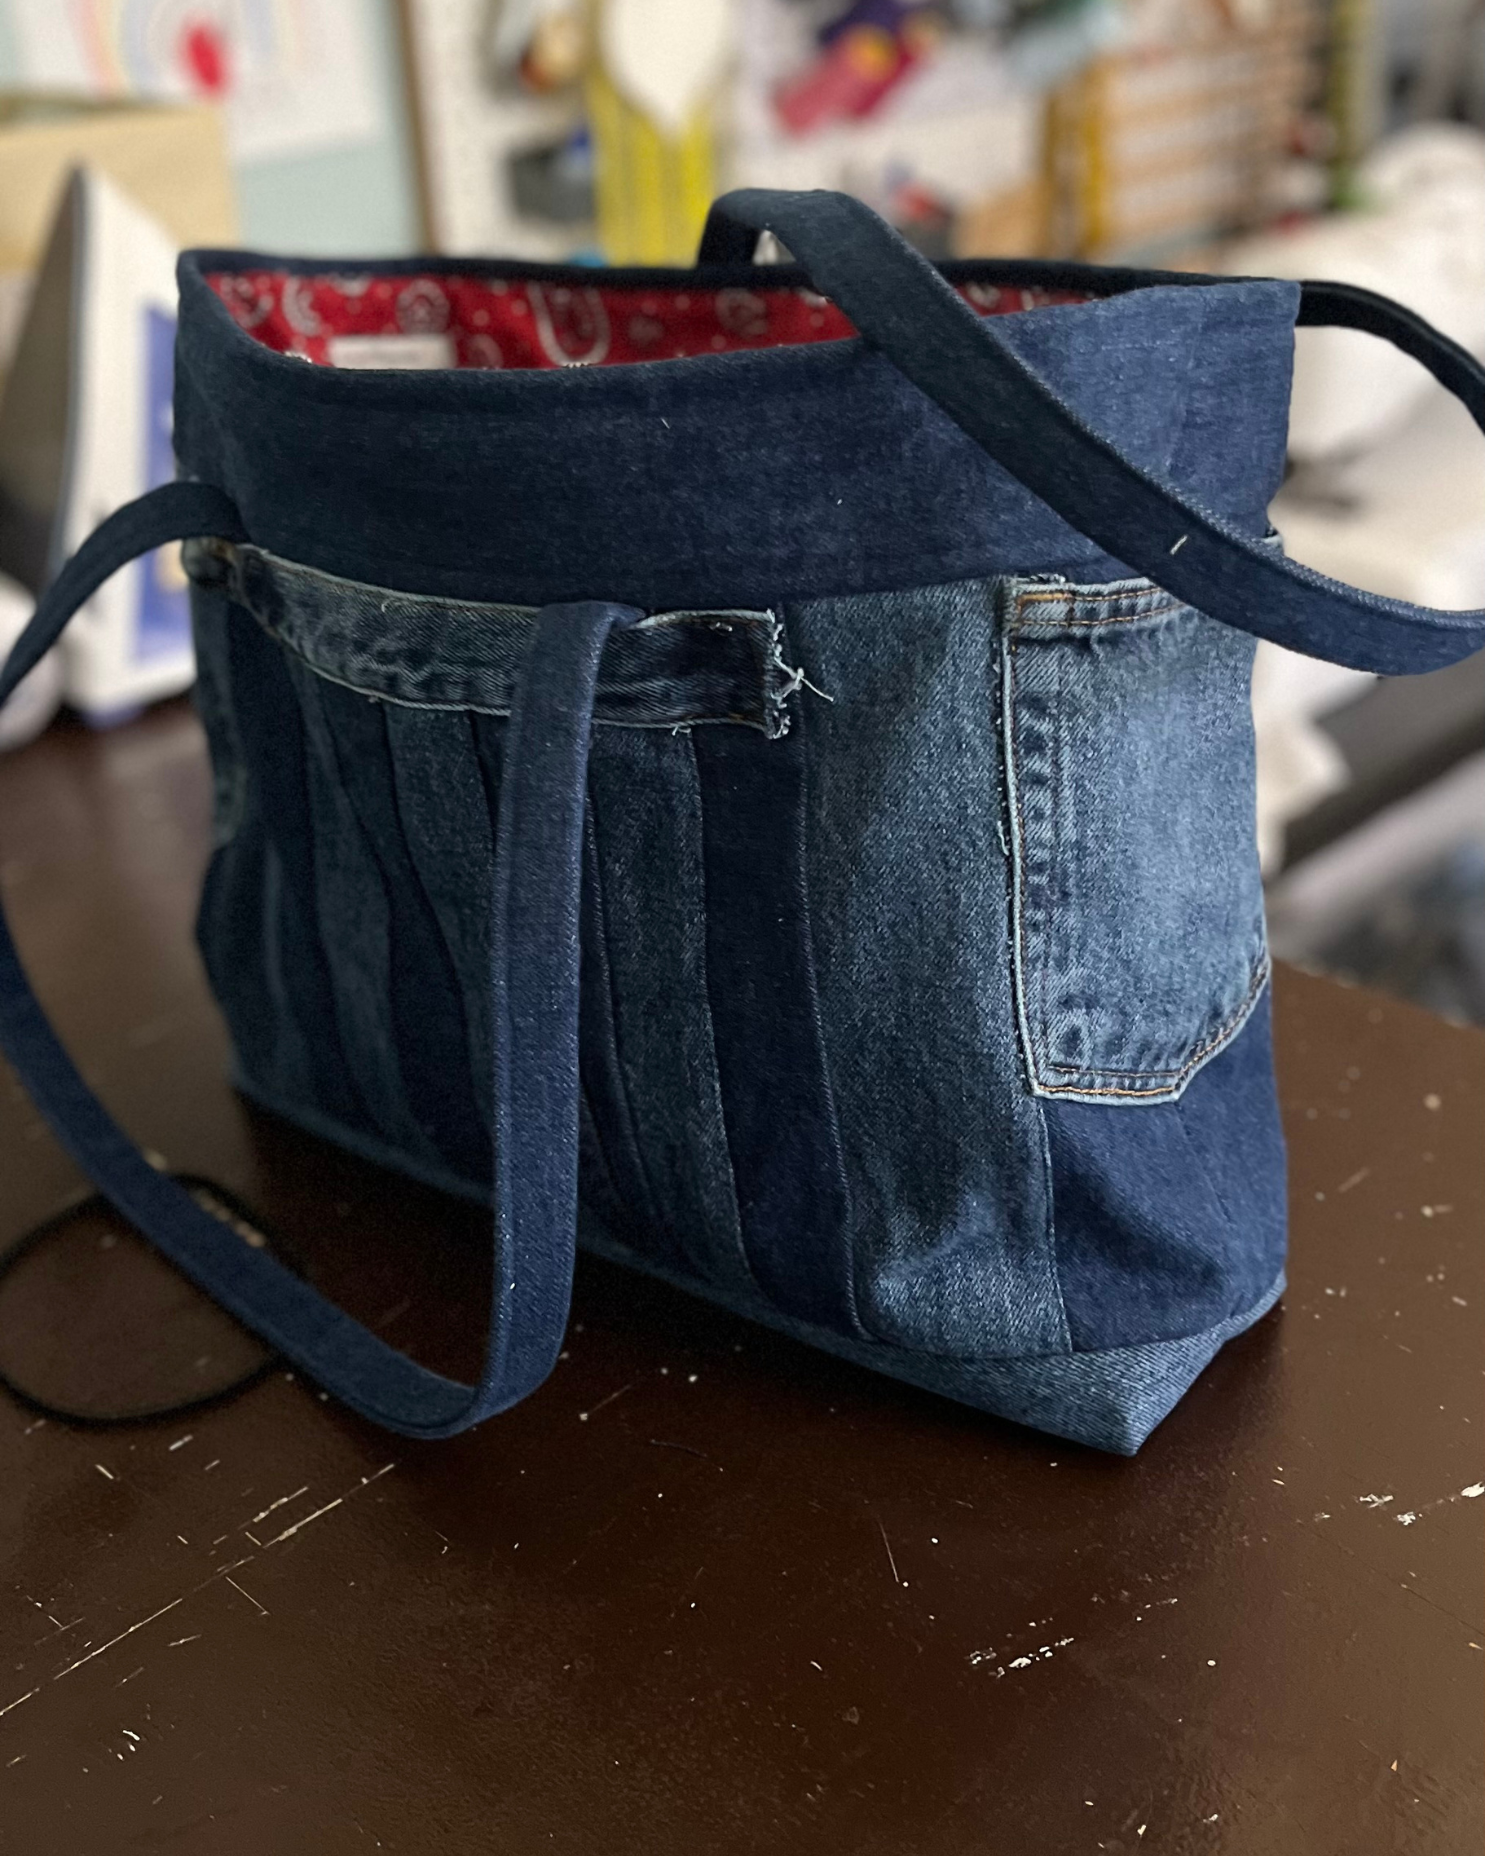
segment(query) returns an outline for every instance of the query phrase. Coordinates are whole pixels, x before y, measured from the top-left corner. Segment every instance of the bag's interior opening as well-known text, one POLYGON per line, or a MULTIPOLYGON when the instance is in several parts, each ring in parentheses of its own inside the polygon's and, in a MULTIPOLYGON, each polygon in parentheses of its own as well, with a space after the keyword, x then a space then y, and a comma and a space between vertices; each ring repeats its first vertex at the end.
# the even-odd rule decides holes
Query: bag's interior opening
MULTIPOLYGON (((448 273, 386 275, 257 270, 211 273, 207 279, 241 328, 274 351, 338 367, 518 369, 628 363, 841 339, 855 333, 845 314, 815 292, 778 284, 714 289, 583 284, 448 273)), ((982 315, 996 315, 1088 300, 1079 292, 974 283, 956 284, 959 294, 982 315)))

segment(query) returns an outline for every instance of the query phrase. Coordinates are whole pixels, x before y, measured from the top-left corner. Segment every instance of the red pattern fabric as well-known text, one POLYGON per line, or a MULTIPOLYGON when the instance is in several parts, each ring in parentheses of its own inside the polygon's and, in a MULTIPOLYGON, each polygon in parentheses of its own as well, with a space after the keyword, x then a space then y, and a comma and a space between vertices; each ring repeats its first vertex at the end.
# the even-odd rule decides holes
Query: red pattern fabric
MULTIPOLYGON (((210 274, 208 281, 241 327, 271 349, 322 364, 518 369, 624 363, 840 339, 855 331, 835 305, 811 291, 777 286, 707 290, 652 289, 642 286, 595 286, 438 273, 393 276, 326 272, 309 274, 258 270, 210 274), (417 359, 397 360, 389 343, 384 360, 353 338, 418 338, 417 359)), ((1076 293, 967 283, 959 294, 983 315, 1000 314, 1087 300, 1076 293)))

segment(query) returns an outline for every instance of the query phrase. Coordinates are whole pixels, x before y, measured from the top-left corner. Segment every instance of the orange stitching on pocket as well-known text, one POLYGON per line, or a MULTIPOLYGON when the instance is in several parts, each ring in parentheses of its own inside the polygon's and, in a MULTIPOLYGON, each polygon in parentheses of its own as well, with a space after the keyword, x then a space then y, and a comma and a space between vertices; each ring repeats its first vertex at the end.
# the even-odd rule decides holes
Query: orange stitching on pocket
MULTIPOLYGON (((1176 1071, 1112 1071, 1089 1068, 1085 1074, 1168 1079, 1149 1089, 1128 1089, 1113 1087, 1085 1087, 1075 1084, 1041 1084, 1047 1094, 1076 1094, 1082 1096, 1115 1096, 1141 1099, 1166 1095, 1209 1056, 1215 1053, 1242 1027, 1270 975, 1270 962, 1266 954, 1256 967, 1253 979, 1242 1002, 1225 1024, 1176 1071)), ((1067 1073, 1076 1073, 1072 1066, 1052 1063, 1047 1067, 1067 1073)))
MULTIPOLYGON (((1054 622, 1059 630, 1088 629, 1129 624, 1183 610, 1192 610, 1185 603, 1167 595, 1157 602, 1137 612, 1119 614, 1115 616, 1087 619, 1070 618, 1054 622)), ((1034 589, 1017 595, 1014 624, 1018 627, 1023 623, 1021 615, 1025 607, 1034 604, 1059 604, 1075 607, 1080 603, 1089 603, 1086 599, 1080 600, 1079 595, 1084 589, 1070 586, 1065 588, 1034 589)), ((1130 602, 1148 598, 1149 594, 1127 593, 1112 596, 1115 603, 1130 602)))

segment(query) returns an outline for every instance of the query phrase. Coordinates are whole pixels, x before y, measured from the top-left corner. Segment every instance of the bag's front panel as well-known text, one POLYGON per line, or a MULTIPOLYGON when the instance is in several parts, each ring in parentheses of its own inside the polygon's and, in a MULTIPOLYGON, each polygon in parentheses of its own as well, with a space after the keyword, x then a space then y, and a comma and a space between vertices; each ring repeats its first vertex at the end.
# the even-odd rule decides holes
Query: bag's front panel
MULTIPOLYGON (((803 604, 785 614, 674 615, 605 661, 590 765, 583 915, 583 1075, 589 1208, 607 1239, 673 1275, 767 1305, 802 1328, 945 1360, 1044 1358, 1198 1334, 1238 1315, 1270 1287, 1282 1261, 1282 1165, 1263 1012, 1248 1016, 1266 970, 1251 846, 1246 641, 1140 587, 1075 588, 1035 579, 803 604)), ((506 718, 427 698, 504 694, 529 614, 484 608, 479 635, 439 603, 351 587, 241 549, 227 563, 199 560, 196 600, 223 837, 203 908, 203 939, 248 1087, 264 1101, 420 1175, 478 1194, 488 1190, 491 1052, 489 899, 506 718), (398 608, 397 631, 365 632, 383 602, 398 608)))
MULTIPOLYGON (((496 383, 443 376, 417 404, 391 376, 347 392, 333 370, 255 368, 199 317, 184 343, 182 426, 192 467, 225 474, 247 517, 320 565, 293 565, 249 544, 194 550, 208 717, 224 822, 201 933, 247 1086, 274 1107, 405 1170, 470 1193, 490 1189, 492 850, 511 706, 536 617, 488 598, 620 600, 653 616, 610 633, 599 670, 588 773, 581 902, 581 1228, 588 1241, 880 1369, 1070 1434, 1128 1449, 1219 1344, 1272 1298, 1282 1262, 1282 1169, 1262 992, 1266 973, 1251 834, 1250 643, 1140 585, 1102 584, 1122 569, 984 457, 868 347, 692 366, 496 383), (342 425, 361 447, 312 512, 282 491, 342 425), (293 396, 297 415, 259 419, 274 460, 245 460, 234 425, 253 390, 293 396)), ((1080 413, 1251 529, 1279 471, 1292 292, 1243 284, 1220 293, 1153 290, 1007 320, 1003 330, 1080 413)))
POLYGON ((860 1318, 872 1335, 925 1353, 1006 1357, 1168 1342, 1217 1329, 1271 1294, 1284 1262, 1284 1164, 1268 1037, 1265 947, 1253 820, 1249 639, 1176 605, 1146 583, 1079 589, 1042 578, 811 605, 789 611, 790 648, 832 703, 810 702, 810 886, 830 1068, 847 1155, 860 1318))
POLYGON ((1000 682, 1013 888, 1011 949, 1028 1084, 1041 1100, 1052 1166, 1058 1272, 1074 1345, 1088 1349, 1191 1336, 1242 1313, 1269 1291, 1284 1262, 1284 1165, 1268 1035, 1266 946, 1254 830, 1253 746, 1249 695, 1253 642, 1140 581, 1082 587, 1014 579, 1001 586, 1000 682))

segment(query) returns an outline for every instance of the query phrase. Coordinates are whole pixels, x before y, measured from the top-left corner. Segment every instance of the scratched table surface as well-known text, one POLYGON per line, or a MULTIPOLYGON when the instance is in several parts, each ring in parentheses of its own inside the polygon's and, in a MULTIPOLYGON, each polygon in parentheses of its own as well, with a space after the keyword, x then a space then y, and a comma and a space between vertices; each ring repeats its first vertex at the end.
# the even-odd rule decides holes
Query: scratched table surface
MULTIPOLYGON (((1478 1396, 1485 1223, 1485 1039, 1361 992, 1285 972, 1276 998, 1282 1085, 1292 1149, 1293 1283, 1282 1307, 1224 1353, 1134 1462, 1099 1456, 875 1378, 592 1259, 580 1262, 569 1346, 550 1382, 522 1407, 461 1440, 420 1446, 380 1434, 277 1366, 235 1401, 127 1429, 79 1429, 0 1397, 0 1849, 38 1856, 153 1850, 291 1855, 820 1851, 892 1856, 1159 1851, 1336 1856, 1480 1848, 1485 1414, 1478 1396)), ((318 1280, 404 1345, 458 1366, 481 1289, 482 1219, 249 1112, 224 1084, 225 1046, 188 935, 207 839, 207 786, 195 719, 179 704, 106 738, 64 728, 0 764, 0 879, 37 981, 88 1072, 141 1141, 255 1205, 318 1280)), ((259 1360, 252 1344, 119 1229, 84 1215, 23 1258, 0 1285, 0 1368, 55 1406, 130 1410, 226 1382, 259 1360)), ((0 1074, 0 1244, 8 1244, 77 1194, 77 1175, 0 1074)))

